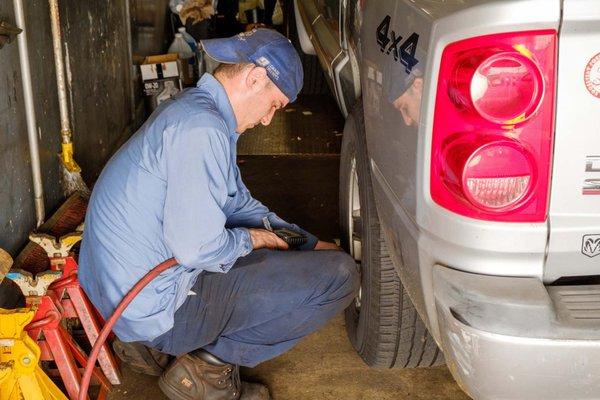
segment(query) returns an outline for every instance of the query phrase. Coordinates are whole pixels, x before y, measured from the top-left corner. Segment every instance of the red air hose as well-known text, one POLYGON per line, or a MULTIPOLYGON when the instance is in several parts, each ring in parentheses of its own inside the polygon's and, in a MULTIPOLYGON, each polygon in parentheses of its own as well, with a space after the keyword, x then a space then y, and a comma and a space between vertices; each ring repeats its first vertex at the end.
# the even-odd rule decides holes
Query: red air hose
POLYGON ((83 375, 79 392, 78 400, 86 400, 88 390, 91 378, 101 347, 105 342, 116 322, 131 302, 139 293, 146 286, 161 273, 166 270, 177 264, 176 258, 171 258, 161 263, 150 271, 138 282, 132 288, 121 301, 112 314, 101 331, 97 339, 89 356, 83 375))

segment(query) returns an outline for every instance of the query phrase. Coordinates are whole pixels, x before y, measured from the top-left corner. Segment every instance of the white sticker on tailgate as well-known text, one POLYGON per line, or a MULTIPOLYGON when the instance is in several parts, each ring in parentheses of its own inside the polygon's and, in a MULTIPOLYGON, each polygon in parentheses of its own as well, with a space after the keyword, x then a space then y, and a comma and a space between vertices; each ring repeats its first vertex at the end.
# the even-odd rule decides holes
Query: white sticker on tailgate
POLYGON ((585 83, 587 88, 590 93, 596 97, 600 98, 600 52, 590 60, 586 67, 584 75, 585 83))

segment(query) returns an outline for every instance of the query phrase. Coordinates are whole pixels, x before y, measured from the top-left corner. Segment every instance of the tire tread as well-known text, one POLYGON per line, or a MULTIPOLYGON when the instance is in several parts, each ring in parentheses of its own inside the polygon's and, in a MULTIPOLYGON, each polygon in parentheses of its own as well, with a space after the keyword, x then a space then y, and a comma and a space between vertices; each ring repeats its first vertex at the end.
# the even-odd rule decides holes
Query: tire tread
MULTIPOLYGON (((370 366, 384 368, 407 368, 426 367, 443 364, 443 355, 418 314, 400 280, 392 259, 380 226, 373 196, 373 189, 368 168, 362 106, 360 101, 347 122, 353 125, 344 131, 340 172, 340 184, 341 216, 340 221, 344 224, 345 205, 349 194, 342 189, 349 178, 350 160, 353 153, 356 158, 361 194, 361 210, 363 215, 363 227, 368 227, 368 232, 363 231, 363 263, 370 263, 367 269, 363 264, 363 281, 363 306, 368 316, 363 321, 363 330, 356 326, 359 322, 350 307, 346 313, 346 324, 351 341, 364 361, 370 366), (365 291, 365 281, 370 287, 365 291), (368 224, 364 223, 368 218, 368 224)), ((342 225, 342 231, 347 228, 342 225)))

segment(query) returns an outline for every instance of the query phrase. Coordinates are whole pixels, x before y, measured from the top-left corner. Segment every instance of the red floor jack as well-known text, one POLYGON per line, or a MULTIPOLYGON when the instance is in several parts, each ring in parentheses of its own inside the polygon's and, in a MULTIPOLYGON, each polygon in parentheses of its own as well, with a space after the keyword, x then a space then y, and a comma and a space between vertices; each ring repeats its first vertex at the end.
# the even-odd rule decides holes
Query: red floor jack
MULTIPOLYGON (((70 398, 75 400, 80 392, 81 380, 81 374, 79 366, 83 368, 87 365, 87 357, 61 323, 64 317, 64 311, 59 300, 54 292, 48 288, 55 282, 61 279, 61 272, 49 271, 39 274, 34 278, 30 273, 20 270, 12 270, 6 277, 17 283, 26 297, 28 307, 35 306, 36 310, 33 320, 24 328, 28 334, 37 344, 41 350, 40 361, 53 361, 56 365, 56 370, 50 371, 50 375, 59 375, 70 398)), ((111 386, 110 382, 99 369, 94 368, 93 373, 96 380, 100 385, 99 400, 104 399, 111 386)))
POLYGON ((30 273, 19 270, 10 272, 7 276, 18 284, 30 303, 35 303, 38 307, 33 320, 26 329, 31 337, 36 340, 42 351, 41 361, 54 361, 70 398, 74 400, 84 392, 83 398, 87 400, 87 389, 89 378, 84 391, 81 390, 83 381, 77 363, 82 367, 90 366, 91 374, 100 385, 99 399, 104 399, 112 384, 119 384, 121 380, 116 360, 104 340, 98 348, 99 362, 103 372, 94 367, 96 358, 89 362, 86 356, 60 322, 66 318, 78 318, 92 346, 95 344, 98 337, 102 320, 81 288, 77 279, 77 264, 71 252, 72 247, 81 240, 81 232, 62 236, 58 241, 52 236, 41 234, 30 234, 30 239, 41 246, 48 254, 51 264, 51 270, 39 274, 34 278, 30 273))
MULTIPOLYGON (((78 318, 92 347, 95 343, 101 328, 102 319, 92 305, 81 287, 77 278, 77 264, 71 251, 72 247, 81 240, 81 232, 75 232, 64 236, 57 240, 52 236, 44 234, 33 234, 29 235, 30 240, 40 245, 47 253, 50 260, 51 271, 62 271, 62 277, 51 284, 49 288, 59 300, 64 310, 64 318, 78 318)), ((98 361, 105 375, 113 386, 121 384, 121 379, 116 359, 107 344, 103 344, 100 351, 98 361)))

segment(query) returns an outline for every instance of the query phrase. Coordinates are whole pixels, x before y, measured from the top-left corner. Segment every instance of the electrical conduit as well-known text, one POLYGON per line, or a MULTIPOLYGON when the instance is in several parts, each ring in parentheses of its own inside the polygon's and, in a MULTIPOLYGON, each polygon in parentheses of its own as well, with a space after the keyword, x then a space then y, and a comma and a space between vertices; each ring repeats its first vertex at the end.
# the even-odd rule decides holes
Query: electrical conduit
POLYGON ((39 149, 37 131, 37 124, 34 105, 27 39, 27 32, 22 0, 13 0, 15 16, 17 26, 23 31, 17 37, 19 52, 21 75, 25 105, 28 139, 31 162, 36 216, 36 227, 38 227, 45 221, 45 214, 44 197, 40 164, 39 149))

